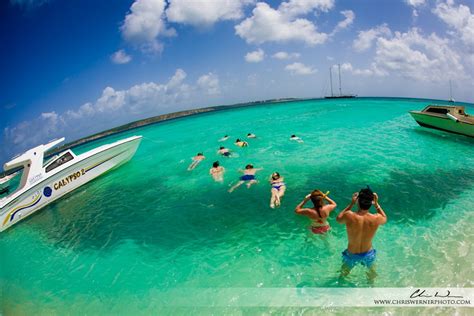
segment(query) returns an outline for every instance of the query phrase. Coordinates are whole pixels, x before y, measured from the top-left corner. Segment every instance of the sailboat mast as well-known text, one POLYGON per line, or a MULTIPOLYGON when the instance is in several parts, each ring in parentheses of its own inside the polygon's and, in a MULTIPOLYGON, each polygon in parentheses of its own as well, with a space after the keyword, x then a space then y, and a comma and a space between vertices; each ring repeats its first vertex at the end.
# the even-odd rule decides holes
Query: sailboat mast
POLYGON ((339 76, 339 92, 340 96, 342 96, 341 83, 341 75, 340 68, 340 64, 338 64, 339 76))
POLYGON ((331 96, 334 96, 333 91, 332 76, 332 67, 331 65, 329 69, 330 71, 330 82, 331 96))
POLYGON ((452 84, 451 80, 449 80, 450 92, 450 101, 453 101, 454 100, 452 96, 452 84))

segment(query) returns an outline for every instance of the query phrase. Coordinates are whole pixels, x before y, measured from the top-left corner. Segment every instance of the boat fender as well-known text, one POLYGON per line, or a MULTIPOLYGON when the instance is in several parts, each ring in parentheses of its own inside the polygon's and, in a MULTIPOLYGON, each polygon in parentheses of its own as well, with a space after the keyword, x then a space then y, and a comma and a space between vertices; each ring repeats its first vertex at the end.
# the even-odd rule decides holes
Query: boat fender
POLYGON ((453 114, 447 113, 446 115, 452 120, 456 122, 459 122, 459 119, 452 115, 453 114))

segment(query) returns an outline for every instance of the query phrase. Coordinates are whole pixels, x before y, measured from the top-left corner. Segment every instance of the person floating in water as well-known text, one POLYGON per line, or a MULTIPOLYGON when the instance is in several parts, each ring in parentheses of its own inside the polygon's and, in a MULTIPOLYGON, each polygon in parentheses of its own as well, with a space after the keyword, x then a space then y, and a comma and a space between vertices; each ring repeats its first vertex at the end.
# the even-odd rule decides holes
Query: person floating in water
POLYGON ((239 178, 240 181, 235 185, 229 189, 229 192, 233 192, 236 188, 240 186, 244 183, 247 182, 247 188, 250 188, 253 184, 257 183, 257 181, 255 175, 257 171, 263 170, 263 168, 254 168, 252 164, 248 164, 247 166, 246 164, 245 170, 239 170, 240 173, 241 171, 244 175, 239 178))
POLYGON ((236 139, 235 144, 236 145, 240 147, 247 147, 248 145, 248 143, 239 139, 236 139))
POLYGON ((376 276, 375 265, 376 251, 372 246, 372 241, 379 226, 387 223, 387 217, 385 213, 378 202, 378 195, 372 191, 368 186, 366 189, 362 189, 359 193, 354 193, 350 204, 337 216, 337 222, 341 223, 346 225, 348 240, 348 247, 342 254, 343 263, 341 269, 341 277, 345 277, 350 273, 351 269, 359 263, 368 268, 367 276, 370 283, 373 283, 376 276), (369 210, 373 203, 378 214, 370 214, 369 210), (353 213, 352 208, 358 201, 358 210, 353 213))
POLYGON ((219 154, 226 157, 230 157, 231 155, 231 153, 229 149, 224 147, 225 146, 220 146, 220 149, 216 152, 219 154))
POLYGON ((270 178, 271 190, 271 194, 270 207, 272 208, 279 207, 281 203, 281 198, 284 196, 286 188, 286 183, 285 185, 284 179, 278 172, 274 172, 271 176, 270 178))
POLYGON ((188 171, 193 170, 201 161, 205 159, 205 157, 202 153, 198 153, 195 157, 192 158, 193 161, 192 162, 189 166, 188 169, 188 171))
POLYGON ((220 166, 218 161, 217 161, 213 163, 213 166, 209 171, 210 174, 216 182, 223 182, 224 179, 223 178, 225 170, 225 168, 221 166, 220 166))
POLYGON ((297 141, 299 143, 303 143, 303 140, 299 137, 293 134, 292 136, 291 134, 290 140, 295 141, 297 141))
POLYGON ((219 138, 219 142, 222 142, 228 140, 229 136, 227 135, 226 135, 220 139, 219 138))
POLYGON ((247 138, 256 138, 257 136, 256 135, 252 133, 248 133, 247 136, 247 138))
POLYGON ((326 193, 324 193, 319 190, 314 190, 304 198, 302 202, 296 206, 295 211, 298 214, 306 216, 312 220, 311 231, 316 234, 324 234, 330 230, 330 226, 327 220, 330 214, 337 206, 335 201, 328 197, 329 191, 326 193), (304 208, 304 206, 310 199, 313 204, 313 208, 304 208), (326 200, 329 204, 324 204, 326 200))

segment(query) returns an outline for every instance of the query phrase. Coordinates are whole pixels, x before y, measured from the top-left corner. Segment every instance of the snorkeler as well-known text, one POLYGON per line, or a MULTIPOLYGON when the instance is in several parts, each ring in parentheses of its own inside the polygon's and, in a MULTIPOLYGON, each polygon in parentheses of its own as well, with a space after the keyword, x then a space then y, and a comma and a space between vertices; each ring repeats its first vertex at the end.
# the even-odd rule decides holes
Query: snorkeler
POLYGON ((220 149, 216 152, 219 154, 226 157, 230 157, 231 155, 231 153, 229 149, 222 146, 220 146, 220 149))
POLYGON ((192 158, 193 161, 192 162, 189 166, 187 170, 189 171, 194 169, 201 161, 205 159, 205 157, 202 153, 198 153, 195 157, 192 158))
POLYGON ((240 147, 247 147, 248 145, 248 143, 239 139, 238 138, 235 142, 235 146, 236 145, 240 147))
POLYGON ((225 168, 221 166, 220 166, 218 161, 217 161, 213 163, 213 167, 209 170, 209 173, 213 178, 216 182, 223 182, 223 177, 225 170, 225 168))
POLYGON ((376 250, 372 248, 372 240, 379 226, 385 224, 387 220, 387 216, 378 202, 378 195, 372 191, 369 187, 353 194, 351 202, 336 218, 338 222, 346 225, 348 240, 348 247, 342 254, 343 263, 341 269, 341 277, 347 276, 353 267, 360 263, 369 269, 367 275, 369 282, 373 282, 376 276, 375 266, 376 250), (373 203, 378 214, 370 214, 369 210, 373 203), (355 213, 351 209, 358 201, 358 209, 355 213))
POLYGON ((311 227, 311 231, 316 234, 323 234, 329 231, 330 227, 327 219, 332 211, 336 208, 337 205, 335 201, 334 201, 328 197, 329 192, 325 193, 325 194, 319 190, 314 190, 304 198, 302 202, 296 206, 295 211, 298 214, 303 215, 309 217, 312 221, 311 227), (302 208, 310 199, 313 204, 313 208, 302 208), (324 201, 329 202, 326 205, 324 201))
POLYGON ((247 138, 256 138, 256 135, 252 133, 248 133, 247 136, 247 138))
POLYGON ((281 203, 281 199, 284 195, 286 190, 286 185, 284 182, 284 178, 280 176, 279 172, 275 172, 271 175, 270 179, 271 189, 271 194, 270 207, 272 208, 279 207, 281 203))
POLYGON ((291 134, 290 140, 295 141, 297 141, 299 143, 303 143, 303 140, 299 137, 293 134, 292 136, 291 134))
POLYGON ((244 175, 239 178, 239 182, 228 190, 228 192, 232 192, 238 187, 244 183, 247 182, 247 188, 250 188, 251 185, 257 183, 257 181, 255 177, 256 172, 264 169, 262 168, 254 168, 252 164, 248 164, 247 166, 246 164, 245 170, 239 170, 240 173, 241 171, 244 175))
POLYGON ((220 142, 228 140, 229 136, 227 135, 226 135, 220 139, 219 138, 219 142, 220 142))

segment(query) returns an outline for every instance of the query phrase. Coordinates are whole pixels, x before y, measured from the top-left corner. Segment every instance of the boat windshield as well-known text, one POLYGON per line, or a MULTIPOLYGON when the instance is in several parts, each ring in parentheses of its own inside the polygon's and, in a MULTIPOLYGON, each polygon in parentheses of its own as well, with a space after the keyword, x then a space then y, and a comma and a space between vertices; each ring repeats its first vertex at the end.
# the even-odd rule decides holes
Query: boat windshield
POLYGON ((6 175, 0 175, 0 199, 2 199, 9 196, 17 191, 20 187, 21 178, 23 173, 23 168, 21 168, 21 169, 12 174, 6 175))

